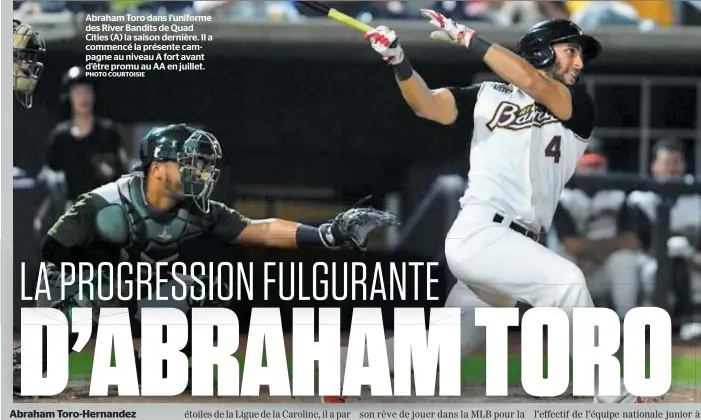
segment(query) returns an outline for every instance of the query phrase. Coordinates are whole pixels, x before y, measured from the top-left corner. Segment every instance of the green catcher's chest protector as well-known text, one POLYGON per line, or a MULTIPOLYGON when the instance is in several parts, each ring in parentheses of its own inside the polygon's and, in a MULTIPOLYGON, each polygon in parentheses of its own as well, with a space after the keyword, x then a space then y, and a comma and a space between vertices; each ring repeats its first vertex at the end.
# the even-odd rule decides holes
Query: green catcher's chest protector
POLYGON ((96 219, 98 236, 104 241, 121 247, 121 261, 146 262, 154 266, 156 262, 172 263, 178 260, 180 247, 183 242, 201 235, 208 231, 212 223, 208 215, 197 215, 184 208, 178 208, 176 213, 166 216, 154 214, 148 208, 145 198, 143 175, 129 174, 94 191, 108 201, 108 205, 98 212, 96 219))

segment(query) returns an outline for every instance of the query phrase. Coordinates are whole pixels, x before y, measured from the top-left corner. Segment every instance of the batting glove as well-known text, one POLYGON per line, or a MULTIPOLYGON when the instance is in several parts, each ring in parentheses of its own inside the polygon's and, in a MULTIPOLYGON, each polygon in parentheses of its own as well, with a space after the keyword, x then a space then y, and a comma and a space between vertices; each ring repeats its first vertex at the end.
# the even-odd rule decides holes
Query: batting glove
POLYGON ((395 31, 385 26, 379 26, 365 33, 364 38, 370 41, 370 44, 374 50, 382 56, 385 61, 392 65, 396 65, 400 63, 404 60, 404 53, 402 48, 400 45, 395 31))
POLYGON ((421 15, 429 20, 431 24, 440 29, 430 34, 431 38, 464 46, 465 48, 469 48, 471 42, 476 36, 475 31, 464 25, 458 23, 438 12, 427 9, 421 9, 421 15))

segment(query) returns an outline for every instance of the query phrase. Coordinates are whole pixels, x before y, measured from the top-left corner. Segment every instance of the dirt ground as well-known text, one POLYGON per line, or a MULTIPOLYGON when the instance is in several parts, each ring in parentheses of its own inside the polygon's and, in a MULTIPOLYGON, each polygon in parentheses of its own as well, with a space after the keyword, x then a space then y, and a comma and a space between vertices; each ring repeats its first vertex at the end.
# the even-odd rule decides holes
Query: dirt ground
MULTIPOLYGON (((106 397, 88 397, 88 382, 75 382, 70 384, 67 390, 57 397, 41 398, 15 399, 15 402, 30 403, 146 403, 157 402, 200 403, 315 403, 319 402, 319 397, 271 397, 263 390, 263 395, 256 397, 196 397, 185 395, 174 397, 120 397, 115 395, 106 397)), ((591 403, 591 398, 574 397, 570 394, 555 398, 536 398, 525 393, 521 387, 510 388, 508 397, 485 397, 484 385, 465 384, 460 397, 373 397, 369 395, 369 391, 365 391, 361 397, 349 398, 348 403, 493 403, 497 402, 510 403, 540 403, 544 402, 571 403, 591 403)), ((673 387, 668 394, 650 402, 657 403, 692 403, 701 402, 701 387, 673 387)), ((699 344, 683 344, 675 341, 673 348, 673 355, 701 356, 701 349, 699 344)), ((511 334, 509 341, 509 352, 513 355, 520 355, 519 334, 511 334)), ((245 350, 246 336, 241 336, 241 352, 245 350)), ((474 353, 475 355, 484 354, 484 347, 474 353)))

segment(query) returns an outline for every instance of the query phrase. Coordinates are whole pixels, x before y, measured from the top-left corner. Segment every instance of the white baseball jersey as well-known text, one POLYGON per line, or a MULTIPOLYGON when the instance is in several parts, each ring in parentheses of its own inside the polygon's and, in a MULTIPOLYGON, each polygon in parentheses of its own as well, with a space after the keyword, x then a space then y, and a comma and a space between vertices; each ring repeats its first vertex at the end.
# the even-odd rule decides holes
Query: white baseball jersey
POLYGON ((585 151, 594 123, 594 108, 592 100, 584 89, 572 87, 573 117, 568 121, 563 123, 526 93, 512 85, 495 82, 484 82, 479 85, 466 88, 449 88, 456 99, 458 111, 458 125, 471 126, 470 165, 467 190, 461 200, 462 205, 468 200, 475 200, 486 203, 505 216, 536 232, 549 229, 562 190, 573 174, 579 160, 585 151))

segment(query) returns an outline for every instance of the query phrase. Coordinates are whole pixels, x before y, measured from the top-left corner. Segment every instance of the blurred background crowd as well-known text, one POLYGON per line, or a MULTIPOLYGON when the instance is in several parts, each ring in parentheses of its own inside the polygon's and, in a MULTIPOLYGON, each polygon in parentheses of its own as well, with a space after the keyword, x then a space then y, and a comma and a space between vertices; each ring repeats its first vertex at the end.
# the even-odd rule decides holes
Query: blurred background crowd
MULTIPOLYGON (((546 18, 568 18, 587 28, 611 25, 638 25, 645 30, 655 26, 686 25, 700 25, 699 14, 701 10, 701 1, 547 1, 486 1, 474 0, 452 1, 428 1, 424 0, 396 1, 357 1, 327 2, 362 20, 369 21, 373 19, 419 19, 421 8, 430 8, 464 21, 479 21, 501 26, 507 26, 517 23, 531 24, 546 18)), ((235 0, 185 1, 112 0, 103 2, 75 1, 26 0, 13 2, 16 12, 20 14, 115 12, 146 13, 191 13, 212 14, 233 19, 280 20, 295 21, 315 16, 307 10, 301 8, 292 1, 257 1, 235 0)))
MULTIPOLYGON (((403 103, 391 75, 359 39, 351 42, 349 28, 304 32, 305 22, 323 19, 290 1, 26 1, 14 1, 15 16, 34 25, 48 37, 44 72, 32 110, 15 108, 15 258, 22 262, 38 258, 38 240, 78 195, 119 177, 136 163, 138 139, 154 124, 184 122, 205 128, 217 135, 224 149, 225 163, 215 196, 251 217, 282 217, 313 224, 322 222, 370 192, 374 205, 397 212, 403 220, 402 230, 389 232, 381 249, 441 260, 445 234, 456 211, 469 165, 467 141, 415 117, 403 103), (207 48, 206 74, 159 72, 142 79, 90 79, 84 74, 84 38, 61 30, 61 17, 75 18, 88 13, 126 13, 212 14, 224 29, 207 48), (262 24, 263 32, 245 33, 254 26, 237 27, 237 21, 262 24)), ((598 302, 616 310, 622 317, 633 305, 666 303, 682 340, 701 338, 701 187, 697 182, 701 172, 701 1, 471 1, 355 1, 330 2, 342 11, 367 22, 386 21, 396 25, 415 66, 431 86, 467 84, 493 77, 482 67, 456 54, 410 38, 411 20, 418 20, 420 8, 434 8, 462 22, 477 22, 502 34, 508 32, 513 46, 524 27, 546 18, 567 17, 589 30, 608 30, 602 59, 584 72, 584 82, 597 103, 599 118, 589 152, 581 162, 575 178, 596 175, 608 179, 588 188, 571 187, 565 192, 551 232, 543 236, 543 243, 575 260, 589 278, 598 302), (696 51, 659 47, 656 42, 669 42, 673 46, 697 38, 696 51), (650 187, 669 181, 688 186, 683 194, 650 187)))

